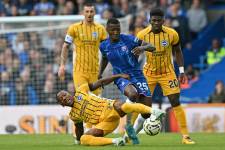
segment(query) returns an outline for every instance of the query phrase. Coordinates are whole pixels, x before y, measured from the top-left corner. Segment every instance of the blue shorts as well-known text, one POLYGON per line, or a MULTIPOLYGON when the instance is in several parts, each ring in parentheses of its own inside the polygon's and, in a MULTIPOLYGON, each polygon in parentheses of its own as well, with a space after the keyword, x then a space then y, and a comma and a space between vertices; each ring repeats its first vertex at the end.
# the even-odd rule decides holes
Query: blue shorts
POLYGON ((135 77, 130 76, 130 80, 129 80, 122 78, 116 79, 114 82, 117 86, 120 91, 124 94, 125 89, 127 85, 131 84, 135 86, 136 88, 138 93, 148 97, 152 96, 151 95, 147 82, 144 76, 135 77))

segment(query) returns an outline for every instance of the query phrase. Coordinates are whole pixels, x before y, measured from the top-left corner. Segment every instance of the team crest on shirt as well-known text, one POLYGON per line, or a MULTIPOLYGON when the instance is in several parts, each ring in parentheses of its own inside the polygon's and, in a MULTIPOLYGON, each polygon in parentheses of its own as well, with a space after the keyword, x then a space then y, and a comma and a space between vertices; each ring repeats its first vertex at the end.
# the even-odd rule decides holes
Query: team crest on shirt
POLYGON ((167 40, 163 40, 162 42, 161 40, 161 46, 163 47, 167 47, 169 44, 167 40))
POLYGON ((127 46, 123 46, 121 47, 122 51, 127 51, 128 50, 127 46))
POLYGON ((98 33, 96 32, 92 32, 92 36, 95 38, 99 37, 98 36, 98 33))
POLYGON ((77 98, 77 99, 79 103, 82 99, 82 95, 78 95, 77 98))

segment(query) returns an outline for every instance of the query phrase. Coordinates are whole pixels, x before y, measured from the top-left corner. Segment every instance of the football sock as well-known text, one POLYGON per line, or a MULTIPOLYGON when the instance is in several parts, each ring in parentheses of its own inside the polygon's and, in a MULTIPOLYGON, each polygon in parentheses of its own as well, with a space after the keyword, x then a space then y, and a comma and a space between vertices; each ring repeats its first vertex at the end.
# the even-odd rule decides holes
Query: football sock
POLYGON ((134 128, 137 135, 141 130, 142 130, 144 121, 145 121, 145 117, 144 119, 141 114, 139 114, 134 124, 134 128))
POLYGON ((80 141, 82 145, 98 146, 104 145, 108 145, 113 144, 113 138, 97 137, 96 137, 92 135, 82 135, 80 141))
POLYGON ((128 103, 124 103, 121 107, 122 111, 124 111, 126 113, 130 113, 134 112, 144 114, 149 114, 151 111, 151 107, 149 107, 145 105, 138 103, 132 103, 134 104, 128 103))
POLYGON ((173 110, 177 121, 179 125, 181 134, 187 136, 188 134, 188 132, 186 120, 186 116, 184 110, 180 104, 179 106, 175 107, 173 107, 173 110))

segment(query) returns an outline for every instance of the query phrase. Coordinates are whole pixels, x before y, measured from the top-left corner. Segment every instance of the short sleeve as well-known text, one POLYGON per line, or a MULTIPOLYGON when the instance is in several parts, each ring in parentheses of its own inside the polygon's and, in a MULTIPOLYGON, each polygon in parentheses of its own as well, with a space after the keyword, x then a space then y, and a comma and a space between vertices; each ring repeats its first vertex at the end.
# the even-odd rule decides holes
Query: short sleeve
POLYGON ((103 26, 102 29, 102 35, 100 39, 100 41, 104 41, 107 37, 107 33, 105 28, 103 26))
POLYGON ((178 34, 174 29, 172 33, 173 33, 173 39, 171 44, 173 45, 177 45, 179 42, 179 35, 178 34))
POLYGON ((137 38, 138 38, 142 40, 143 40, 142 32, 141 31, 137 33, 137 38))
POLYGON ((106 56, 105 49, 104 42, 101 43, 99 48, 103 56, 106 56))
POLYGON ((79 92, 88 93, 90 91, 88 83, 86 83, 81 85, 80 85, 77 90, 79 92))
POLYGON ((73 43, 73 39, 75 38, 74 27, 72 24, 69 28, 68 27, 67 33, 64 40, 65 42, 70 44, 73 43))
POLYGON ((130 45, 132 45, 132 47, 134 47, 141 46, 142 42, 143 41, 138 38, 134 36, 130 35, 128 37, 130 45))

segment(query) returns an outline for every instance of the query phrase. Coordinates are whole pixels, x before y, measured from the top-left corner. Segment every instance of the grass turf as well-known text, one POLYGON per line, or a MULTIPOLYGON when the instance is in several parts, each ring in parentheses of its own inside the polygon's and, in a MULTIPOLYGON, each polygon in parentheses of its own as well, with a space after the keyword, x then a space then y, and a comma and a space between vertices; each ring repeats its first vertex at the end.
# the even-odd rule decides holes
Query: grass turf
MULTIPOLYGON (((141 144, 136 146, 129 144, 118 149, 124 150, 154 150, 225 150, 225 133, 199 133, 191 134, 191 137, 198 143, 194 145, 181 145, 181 138, 179 134, 166 133, 162 133, 153 137, 145 135, 139 135, 141 144)), ((107 146, 97 146, 93 147, 91 146, 87 146, 73 145, 73 140, 71 135, 59 134, 51 135, 0 135, 0 150, 57 150, 90 150, 94 149, 99 150, 105 150, 117 149, 119 148, 113 145, 107 146)), ((109 136, 114 136, 113 134, 109 136)))

